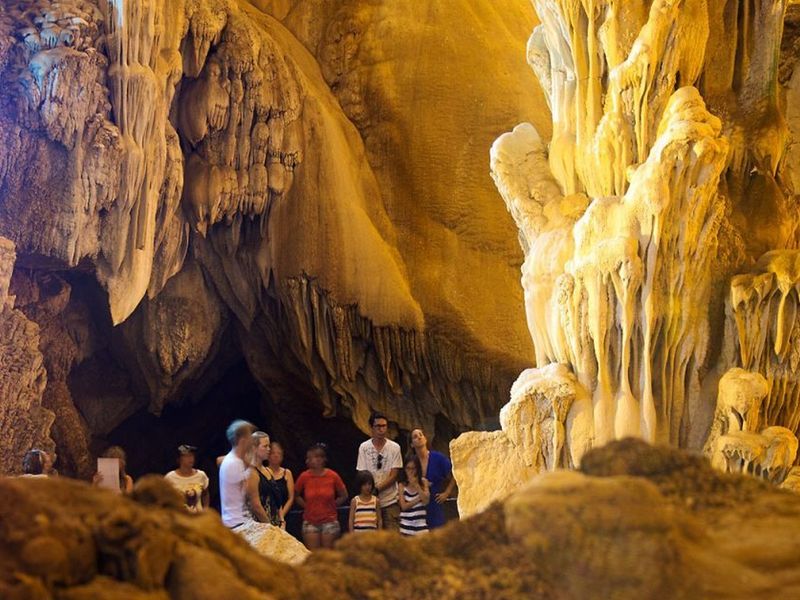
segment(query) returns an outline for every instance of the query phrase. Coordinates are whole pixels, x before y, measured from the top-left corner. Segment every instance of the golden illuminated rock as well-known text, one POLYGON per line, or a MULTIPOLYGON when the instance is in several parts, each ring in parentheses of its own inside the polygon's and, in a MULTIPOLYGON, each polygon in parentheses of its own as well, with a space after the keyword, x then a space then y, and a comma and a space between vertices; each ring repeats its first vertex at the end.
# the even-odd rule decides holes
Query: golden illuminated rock
MULTIPOLYGON (((0 111, 0 231, 15 242, 34 282, 40 270, 59 270, 69 307, 50 315, 50 346, 72 346, 62 357, 47 392, 71 433, 56 434, 74 468, 85 472, 87 435, 103 435, 146 405, 154 413, 206 387, 233 358, 227 345, 233 345, 272 402, 288 394, 328 416, 343 414, 364 429, 370 410, 381 409, 404 430, 419 426, 448 435, 491 418, 517 371, 533 358, 516 280, 520 256, 509 217, 497 203, 484 158, 492 138, 528 113, 542 115, 536 125, 548 128, 543 100, 523 59, 525 38, 535 18, 531 6, 510 1, 404 2, 391 3, 265 2, 186 0, 26 0, 0 6, 0 103, 9 110, 0 111), (107 293, 107 313, 95 298, 87 302, 69 290, 73 273, 92 274, 107 293), (70 342, 66 322, 82 310, 88 321, 70 342)), ((25 314, 37 312, 33 299, 25 314)))
MULTIPOLYGON (((578 4, 560 0, 534 0, 540 23, 528 42, 528 60, 545 93, 552 114, 553 132, 549 141, 531 124, 523 124, 496 140, 491 153, 492 174, 509 211, 517 223, 526 260, 521 269, 527 316, 539 368, 552 362, 568 366, 591 395, 592 428, 583 435, 588 446, 628 436, 693 448, 701 447, 715 419, 707 451, 719 465, 760 474, 779 483, 795 458, 798 428, 794 380, 783 366, 796 345, 790 340, 794 326, 798 205, 792 186, 789 139, 797 127, 786 122, 787 102, 794 101, 794 91, 779 84, 780 45, 787 2, 764 0, 743 11, 739 3, 659 0, 652 2, 578 4), (725 427, 723 415, 741 394, 722 391, 732 367, 743 367, 761 381, 756 405, 766 396, 763 417, 755 406, 737 428, 725 427), (713 419, 713 389, 720 383, 719 418, 713 419), (777 248, 761 257, 753 275, 731 276, 750 267, 769 248, 777 248), (725 326, 725 303, 730 297, 732 322, 725 326)), ((532 416, 518 425, 524 432, 536 421, 532 416)))

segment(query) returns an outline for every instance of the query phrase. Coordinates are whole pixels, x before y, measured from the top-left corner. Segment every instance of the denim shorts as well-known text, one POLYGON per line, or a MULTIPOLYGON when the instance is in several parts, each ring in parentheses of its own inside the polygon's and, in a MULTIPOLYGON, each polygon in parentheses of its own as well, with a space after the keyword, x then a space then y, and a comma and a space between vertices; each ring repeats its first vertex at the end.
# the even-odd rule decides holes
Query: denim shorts
POLYGON ((316 525, 303 520, 302 529, 304 534, 313 534, 338 535, 342 530, 338 521, 334 521, 316 525))

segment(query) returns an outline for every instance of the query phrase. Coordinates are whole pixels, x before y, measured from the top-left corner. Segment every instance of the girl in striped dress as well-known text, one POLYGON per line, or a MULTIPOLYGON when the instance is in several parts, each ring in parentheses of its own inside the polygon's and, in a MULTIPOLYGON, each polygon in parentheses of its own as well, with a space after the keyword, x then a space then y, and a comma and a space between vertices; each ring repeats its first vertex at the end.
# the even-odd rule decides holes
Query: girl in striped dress
POLYGON ((355 533, 360 533, 378 530, 382 528, 381 512, 378 507, 377 498, 374 494, 374 479, 372 473, 368 471, 358 471, 356 475, 356 483, 359 494, 353 498, 350 508, 349 523, 350 532, 355 533))
POLYGON ((415 455, 411 455, 405 460, 403 481, 399 486, 399 501, 401 510, 400 519, 400 534, 407 536, 415 536, 428 531, 426 507, 430 499, 430 488, 428 480, 421 476, 422 470, 419 458, 415 455))

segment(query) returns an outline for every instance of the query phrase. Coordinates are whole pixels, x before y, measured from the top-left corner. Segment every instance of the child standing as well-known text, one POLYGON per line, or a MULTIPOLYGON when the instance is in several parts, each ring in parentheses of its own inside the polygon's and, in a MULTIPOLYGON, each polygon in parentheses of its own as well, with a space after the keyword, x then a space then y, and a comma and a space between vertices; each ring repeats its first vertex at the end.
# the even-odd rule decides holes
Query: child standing
POLYGON ((381 512, 378 509, 377 498, 374 494, 374 478, 371 472, 367 471, 358 471, 356 477, 356 483, 359 494, 354 497, 351 503, 349 518, 349 531, 355 533, 360 533, 370 531, 374 531, 382 528, 381 512))
POLYGON ((421 476, 422 470, 419 458, 415 455, 410 455, 405 462, 402 481, 399 487, 399 501, 401 510, 400 519, 400 533, 405 536, 414 536, 428 532, 426 507, 430 499, 430 488, 428 480, 421 476))

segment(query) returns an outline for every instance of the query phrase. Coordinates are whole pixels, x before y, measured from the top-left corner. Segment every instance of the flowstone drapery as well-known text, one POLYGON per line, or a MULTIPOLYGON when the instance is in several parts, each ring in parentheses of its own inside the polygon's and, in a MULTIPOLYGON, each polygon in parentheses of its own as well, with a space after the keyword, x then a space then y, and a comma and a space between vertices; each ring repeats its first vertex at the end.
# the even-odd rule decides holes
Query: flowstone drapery
MULTIPOLYGON (((685 447, 700 447, 711 425, 715 384, 728 368, 739 366, 765 373, 770 397, 754 432, 765 431, 787 452, 773 451, 769 463, 787 461, 793 443, 770 426, 786 426, 791 437, 798 429, 792 377, 776 375, 788 371, 797 294, 785 252, 760 261, 783 274, 732 279, 730 297, 724 291, 733 274, 751 267, 766 249, 795 247, 798 211, 784 159, 789 130, 785 117, 785 93, 777 78, 786 1, 664 0, 621 2, 610 0, 533 0, 541 22, 529 40, 527 57, 543 88, 552 113, 553 137, 547 144, 532 125, 524 124, 497 139, 491 150, 491 173, 517 226, 525 258, 522 274, 527 316, 539 368, 552 362, 568 366, 591 397, 589 428, 582 431, 587 448, 629 435, 685 447), (738 328, 723 325, 726 300, 738 328), (769 342, 775 350, 768 358, 762 347, 769 342)), ((459 441, 452 446, 458 464, 459 441)))
MULTIPOLYGON (((521 53, 532 8, 517 1, 438 0, 257 2, 245 0, 15 0, 0 3, 0 234, 15 243, 17 260, 11 285, 17 308, 40 329, 39 344, 47 373, 44 405, 56 415, 52 427, 19 419, 29 447, 47 429, 58 448, 61 472, 87 474, 91 436, 114 436, 144 408, 155 414, 204 402, 226 409, 208 390, 245 372, 275 431, 295 435, 297 451, 319 438, 313 430, 301 430, 307 415, 340 416, 341 434, 360 436, 348 420, 365 430, 371 410, 381 410, 400 428, 422 427, 441 440, 493 417, 514 377, 533 355, 516 292, 498 299, 484 293, 485 286, 506 290, 514 284, 519 256, 507 218, 487 178, 472 177, 495 130, 544 104, 541 94, 523 95, 532 82, 522 63, 490 78, 474 79, 499 59, 521 53)), ((0 470, 20 469, 18 460, 0 470)))

